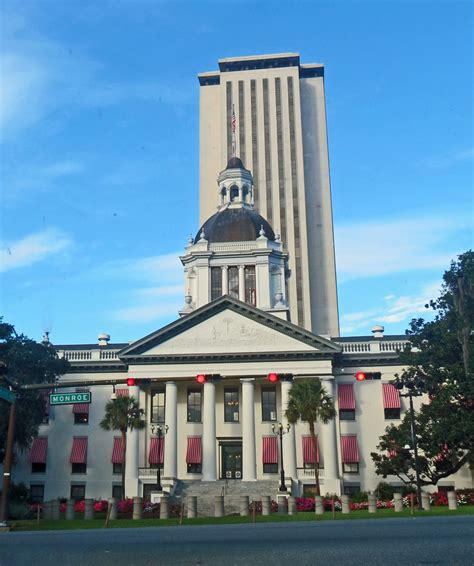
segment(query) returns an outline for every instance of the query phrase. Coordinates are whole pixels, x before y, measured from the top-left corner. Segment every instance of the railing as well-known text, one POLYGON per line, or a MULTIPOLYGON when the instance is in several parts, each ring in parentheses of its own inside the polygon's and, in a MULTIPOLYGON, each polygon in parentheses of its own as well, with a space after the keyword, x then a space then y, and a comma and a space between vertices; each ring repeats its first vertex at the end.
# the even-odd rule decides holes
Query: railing
POLYGON ((157 468, 141 467, 139 468, 138 469, 138 475, 140 479, 147 479, 151 478, 156 479, 157 475, 157 468))
POLYGON ((343 342, 339 344, 342 346, 343 353, 368 353, 391 352, 395 353, 404 350, 405 346, 410 342, 407 340, 385 341, 381 340, 373 340, 375 341, 359 342, 343 342))
MULTIPOLYGON (((297 474, 298 478, 304 479, 305 478, 314 478, 315 476, 315 472, 314 468, 297 467, 297 474)), ((324 469, 320 467, 319 472, 319 479, 322 479, 324 476, 324 469)))
POLYGON ((64 350, 58 352, 59 356, 64 358, 71 362, 88 361, 118 360, 119 360, 117 355, 119 350, 105 350, 96 349, 92 350, 64 350))

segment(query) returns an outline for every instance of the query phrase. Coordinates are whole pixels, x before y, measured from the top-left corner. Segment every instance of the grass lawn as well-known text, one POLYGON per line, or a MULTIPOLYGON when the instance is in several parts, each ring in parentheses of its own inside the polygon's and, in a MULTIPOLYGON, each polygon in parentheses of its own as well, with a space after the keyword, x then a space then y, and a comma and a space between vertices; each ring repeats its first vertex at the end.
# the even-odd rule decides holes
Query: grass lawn
MULTIPOLYGON (((411 517, 411 509, 405 509, 399 513, 395 513, 393 509, 382 509, 371 515, 366 510, 352 511, 349 515, 336 512, 334 520, 331 512, 325 512, 323 516, 310 512, 301 512, 293 516, 273 514, 269 516, 256 516, 256 523, 276 522, 317 521, 370 519, 374 520, 386 518, 411 517)), ((70 521, 63 519, 57 521, 47 520, 41 520, 39 524, 34 520, 25 520, 13 521, 13 531, 59 530, 95 529, 104 527, 105 519, 102 514, 101 518, 90 520, 77 519, 70 521)), ((179 525, 179 519, 175 518, 167 520, 151 519, 134 520, 130 519, 122 519, 110 521, 109 528, 165 527, 179 525)), ((247 523, 252 522, 252 517, 242 517, 233 515, 222 518, 208 517, 202 517, 194 519, 183 519, 182 525, 209 525, 247 523)), ((474 515, 474 506, 462 506, 456 511, 451 511, 446 507, 432 507, 431 511, 421 512, 415 510, 414 517, 439 516, 474 515)))

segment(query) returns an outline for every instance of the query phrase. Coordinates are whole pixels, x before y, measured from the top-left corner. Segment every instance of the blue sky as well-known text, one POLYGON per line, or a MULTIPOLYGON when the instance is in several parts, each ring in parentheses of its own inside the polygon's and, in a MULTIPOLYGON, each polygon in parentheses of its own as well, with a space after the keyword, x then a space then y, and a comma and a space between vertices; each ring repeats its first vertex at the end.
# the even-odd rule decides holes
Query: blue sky
POLYGON ((423 305, 437 294, 442 274, 456 255, 472 247, 473 187, 472 45, 474 22, 471 2, 258 2, 60 1, 4 2, 1 17, 1 233, 1 314, 19 330, 38 340, 49 329, 53 343, 94 343, 99 332, 109 332, 114 342, 134 340, 175 319, 183 302, 182 271, 177 255, 183 251, 188 235, 198 229, 199 72, 216 70, 218 58, 277 52, 299 52, 303 63, 325 63, 328 129, 333 196, 341 328, 343 335, 368 334, 374 324, 383 323, 387 333, 402 333, 412 317, 427 315, 423 305))

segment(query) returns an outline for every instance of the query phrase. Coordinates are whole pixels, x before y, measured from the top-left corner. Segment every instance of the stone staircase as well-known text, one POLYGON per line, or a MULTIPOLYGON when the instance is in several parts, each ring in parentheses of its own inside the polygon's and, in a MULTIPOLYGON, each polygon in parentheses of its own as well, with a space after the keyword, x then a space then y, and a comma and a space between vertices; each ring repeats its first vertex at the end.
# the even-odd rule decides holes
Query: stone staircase
POLYGON ((278 481, 267 481, 249 482, 238 480, 221 480, 212 481, 188 480, 179 480, 170 502, 186 505, 186 498, 189 496, 197 496, 198 516, 214 516, 215 506, 215 496, 224 495, 225 515, 239 514, 240 496, 245 495, 249 497, 249 501, 260 501, 262 496, 269 496, 273 499, 276 499, 278 488, 278 481))

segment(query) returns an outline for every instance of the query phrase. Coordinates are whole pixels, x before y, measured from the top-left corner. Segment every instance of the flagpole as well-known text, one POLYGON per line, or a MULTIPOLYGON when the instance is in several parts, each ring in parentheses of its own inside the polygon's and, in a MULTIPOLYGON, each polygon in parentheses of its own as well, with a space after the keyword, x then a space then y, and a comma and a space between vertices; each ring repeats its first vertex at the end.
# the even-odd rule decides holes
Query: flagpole
POLYGON ((233 104, 232 106, 232 156, 235 157, 236 155, 236 138, 235 134, 236 128, 236 123, 235 108, 233 104))

